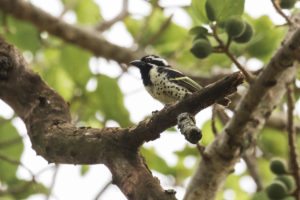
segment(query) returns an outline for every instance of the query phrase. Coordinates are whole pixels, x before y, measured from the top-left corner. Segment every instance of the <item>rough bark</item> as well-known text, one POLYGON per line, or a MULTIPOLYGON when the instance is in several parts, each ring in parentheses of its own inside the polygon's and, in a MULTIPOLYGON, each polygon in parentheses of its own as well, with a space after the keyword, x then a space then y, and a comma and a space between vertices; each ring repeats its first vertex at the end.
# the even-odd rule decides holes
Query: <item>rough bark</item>
MULTIPOLYGON (((209 200, 213 200, 229 174, 231 173, 235 164, 239 160, 246 150, 256 138, 256 134, 262 129, 266 119, 271 115, 272 111, 280 101, 285 91, 285 83, 296 76, 296 67, 292 64, 299 59, 300 51, 300 30, 299 25, 291 27, 281 47, 276 52, 268 64, 258 76, 242 98, 236 108, 234 116, 229 120, 222 133, 218 135, 215 139, 205 150, 205 159, 201 160, 195 173, 187 189, 184 200, 194 200, 198 199, 209 200)), ((299 22, 299 15, 292 20, 299 22)))
POLYGON ((43 81, 39 75, 31 70, 18 50, 8 43, 1 37, 0 40, 0 98, 12 107, 16 113, 25 123, 34 150, 49 162, 75 164, 105 164, 111 171, 113 175, 113 181, 129 199, 175 199, 174 193, 168 191, 164 191, 160 185, 158 179, 153 177, 139 152, 139 147, 146 141, 157 139, 162 131, 176 124, 176 119, 177 115, 183 112, 188 112, 195 113, 213 104, 218 100, 236 91, 236 87, 243 82, 243 76, 239 73, 235 73, 186 98, 183 101, 175 103, 154 114, 150 119, 142 121, 138 125, 127 128, 106 128, 98 129, 87 127, 75 127, 71 122, 68 103, 64 101, 62 97, 52 89, 43 81))
POLYGON ((80 47, 88 50, 96 56, 100 56, 105 58, 114 60, 120 63, 125 63, 127 64, 131 61, 140 58, 141 54, 130 49, 119 46, 111 43, 107 41, 98 33, 92 29, 89 29, 69 24, 60 19, 56 18, 31 4, 31 3, 21 0, 0 0, 0 8, 4 13, 9 14, 18 19, 23 20, 29 22, 33 24, 41 31, 46 31, 53 35, 59 37, 67 42, 71 43, 80 47))

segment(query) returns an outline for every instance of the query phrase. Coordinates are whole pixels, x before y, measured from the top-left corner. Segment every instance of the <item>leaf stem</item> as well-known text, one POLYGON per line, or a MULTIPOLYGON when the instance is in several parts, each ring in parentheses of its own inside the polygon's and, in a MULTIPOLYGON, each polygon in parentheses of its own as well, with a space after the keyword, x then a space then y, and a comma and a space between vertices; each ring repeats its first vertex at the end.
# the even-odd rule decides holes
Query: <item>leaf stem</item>
MULTIPOLYGON (((220 49, 228 56, 237 67, 244 75, 247 82, 249 83, 253 82, 254 76, 248 71, 245 68, 235 57, 230 51, 229 48, 230 42, 231 44, 231 39, 229 38, 226 44, 221 40, 217 33, 217 26, 215 25, 211 25, 211 28, 213 32, 213 35, 216 40, 219 44, 219 48, 217 52, 221 52, 220 49)), ((214 50, 216 50, 215 48, 214 50)))
POLYGON ((292 25, 293 23, 289 17, 284 13, 280 7, 279 3, 281 2, 278 0, 271 0, 272 3, 274 7, 278 13, 280 15, 285 19, 288 25, 292 25))

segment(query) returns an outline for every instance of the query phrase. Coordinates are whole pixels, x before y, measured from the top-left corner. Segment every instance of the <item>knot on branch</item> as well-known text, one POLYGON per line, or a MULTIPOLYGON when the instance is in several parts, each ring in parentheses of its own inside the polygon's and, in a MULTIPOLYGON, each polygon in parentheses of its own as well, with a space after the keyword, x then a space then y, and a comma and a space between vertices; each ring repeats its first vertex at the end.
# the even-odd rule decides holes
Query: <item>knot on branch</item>
POLYGON ((181 114, 177 116, 178 126, 182 134, 185 136, 186 140, 193 144, 196 144, 202 138, 202 134, 200 129, 195 125, 195 121, 194 116, 189 113, 186 112, 181 114))
POLYGON ((13 63, 11 59, 8 55, 5 54, 0 52, 0 81, 2 80, 6 80, 8 79, 9 71, 11 71, 13 68, 13 63))

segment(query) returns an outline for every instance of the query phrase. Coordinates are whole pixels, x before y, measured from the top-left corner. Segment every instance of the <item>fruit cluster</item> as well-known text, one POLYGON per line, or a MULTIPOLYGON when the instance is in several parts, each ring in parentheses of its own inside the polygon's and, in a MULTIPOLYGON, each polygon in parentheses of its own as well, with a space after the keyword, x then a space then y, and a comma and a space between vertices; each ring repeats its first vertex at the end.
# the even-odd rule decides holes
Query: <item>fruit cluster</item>
POLYGON ((266 188, 266 192, 268 197, 272 200, 294 200, 296 199, 292 196, 288 196, 290 195, 295 191, 296 187, 295 181, 293 177, 294 176, 288 175, 288 173, 287 166, 285 160, 284 160, 280 158, 275 158, 271 160, 270 164, 270 168, 271 170, 276 176, 272 183, 266 188))
MULTIPOLYGON (((253 30, 250 24, 249 23, 242 20, 241 17, 235 16, 234 16, 224 21, 215 23, 221 28, 225 29, 226 32, 228 36, 228 39, 232 40, 237 43, 245 43, 249 42, 253 34, 253 30)), ((196 58, 202 59, 210 55, 213 50, 213 48, 210 42, 207 37, 207 36, 211 36, 213 34, 209 34, 207 29, 201 26, 199 26, 191 29, 190 33, 197 35, 194 39, 191 51, 196 58)), ((205 6, 206 10, 206 13, 207 17, 210 21, 215 22, 215 17, 213 8, 207 1, 205 6)))

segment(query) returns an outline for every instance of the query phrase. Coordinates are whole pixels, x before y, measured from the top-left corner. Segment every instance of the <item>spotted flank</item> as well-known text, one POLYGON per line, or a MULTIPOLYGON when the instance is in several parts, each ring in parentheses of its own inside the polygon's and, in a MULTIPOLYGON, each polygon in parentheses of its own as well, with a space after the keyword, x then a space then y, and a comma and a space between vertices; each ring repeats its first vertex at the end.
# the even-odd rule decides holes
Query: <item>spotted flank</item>
POLYGON ((177 100, 179 100, 185 97, 186 95, 191 94, 185 87, 178 85, 176 81, 174 82, 170 81, 168 76, 170 75, 166 72, 161 73, 158 67, 153 67, 150 71, 150 79, 152 83, 152 86, 147 86, 145 87, 152 97, 156 99, 165 104, 173 102, 177 100))

